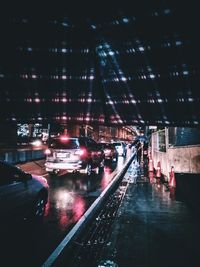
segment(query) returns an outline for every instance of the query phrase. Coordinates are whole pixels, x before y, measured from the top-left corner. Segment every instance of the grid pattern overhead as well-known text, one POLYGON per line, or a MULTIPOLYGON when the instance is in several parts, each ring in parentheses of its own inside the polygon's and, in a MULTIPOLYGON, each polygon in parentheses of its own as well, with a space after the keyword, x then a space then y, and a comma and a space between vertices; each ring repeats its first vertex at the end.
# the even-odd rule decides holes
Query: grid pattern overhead
POLYGON ((44 122, 51 121, 63 123, 80 123, 118 125, 142 125, 199 126, 200 122, 199 57, 198 34, 198 14, 191 2, 186 3, 174 1, 141 0, 140 3, 131 8, 123 6, 105 10, 101 8, 83 10, 56 8, 54 13, 49 11, 41 14, 36 12, 6 13, 0 19, 1 36, 0 49, 0 122, 14 121, 19 122, 44 122))

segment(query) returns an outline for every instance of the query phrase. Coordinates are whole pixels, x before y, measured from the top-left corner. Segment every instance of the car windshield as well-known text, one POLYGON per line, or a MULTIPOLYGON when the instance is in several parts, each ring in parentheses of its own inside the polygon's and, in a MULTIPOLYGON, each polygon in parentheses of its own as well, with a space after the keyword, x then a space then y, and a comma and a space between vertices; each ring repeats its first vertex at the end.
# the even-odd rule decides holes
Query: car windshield
POLYGON ((60 149, 74 149, 79 148, 79 143, 78 139, 71 139, 69 138, 65 140, 63 140, 59 138, 60 139, 55 139, 51 141, 50 146, 51 148, 60 149))

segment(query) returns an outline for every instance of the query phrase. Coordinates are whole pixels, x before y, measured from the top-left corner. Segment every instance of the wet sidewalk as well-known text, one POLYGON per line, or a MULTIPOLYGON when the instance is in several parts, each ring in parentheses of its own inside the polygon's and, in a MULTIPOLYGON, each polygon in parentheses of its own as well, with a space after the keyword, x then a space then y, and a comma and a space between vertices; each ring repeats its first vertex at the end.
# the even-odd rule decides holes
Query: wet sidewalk
POLYGON ((171 266, 178 267, 199 266, 200 262, 200 220, 189 208, 183 201, 177 200, 174 192, 168 190, 167 187, 154 178, 149 179, 139 173, 136 167, 132 164, 121 183, 121 188, 118 193, 121 199, 119 206, 117 203, 117 197, 113 193, 113 199, 111 204, 107 204, 108 210, 114 209, 112 212, 106 212, 101 216, 97 216, 95 224, 97 225, 103 222, 102 226, 98 229, 91 225, 83 236, 77 241, 72 253, 66 257, 60 266, 94 266, 145 267, 167 267, 171 266))
POLYGON ((117 218, 112 227, 110 236, 107 241, 107 245, 101 256, 101 262, 98 266, 110 266, 124 266, 146 267, 175 266, 199 266, 200 262, 200 221, 189 209, 183 202, 177 200, 175 195, 166 189, 166 186, 153 179, 151 184, 148 179, 144 177, 138 177, 136 183, 130 183, 127 189, 126 194, 119 210, 117 218))

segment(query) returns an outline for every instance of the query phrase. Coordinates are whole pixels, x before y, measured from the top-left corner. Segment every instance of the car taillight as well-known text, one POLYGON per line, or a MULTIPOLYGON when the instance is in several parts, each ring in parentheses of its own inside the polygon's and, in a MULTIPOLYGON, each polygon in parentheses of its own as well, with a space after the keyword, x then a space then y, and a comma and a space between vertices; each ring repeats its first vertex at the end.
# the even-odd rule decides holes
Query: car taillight
POLYGON ((81 149, 79 150, 78 150, 74 153, 75 155, 86 156, 87 152, 85 149, 81 149))
POLYGON ((60 136, 60 138, 61 142, 65 142, 69 141, 69 137, 67 135, 64 135, 60 136))
POLYGON ((51 150, 50 149, 46 149, 44 153, 45 153, 46 157, 47 156, 51 154, 51 150))

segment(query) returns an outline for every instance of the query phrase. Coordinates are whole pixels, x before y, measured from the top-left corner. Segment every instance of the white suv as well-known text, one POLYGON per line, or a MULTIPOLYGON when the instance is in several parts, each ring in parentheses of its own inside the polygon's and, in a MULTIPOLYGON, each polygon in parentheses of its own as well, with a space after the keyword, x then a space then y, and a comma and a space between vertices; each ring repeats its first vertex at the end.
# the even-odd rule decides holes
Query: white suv
POLYGON ((105 156, 103 151, 94 140, 88 137, 69 137, 64 135, 52 139, 50 142, 49 147, 45 152, 46 156, 46 164, 45 162, 46 171, 50 174, 55 174, 61 170, 65 170, 68 172, 79 172, 88 175, 92 174, 92 169, 96 169, 97 174, 102 167, 103 169, 105 156))

